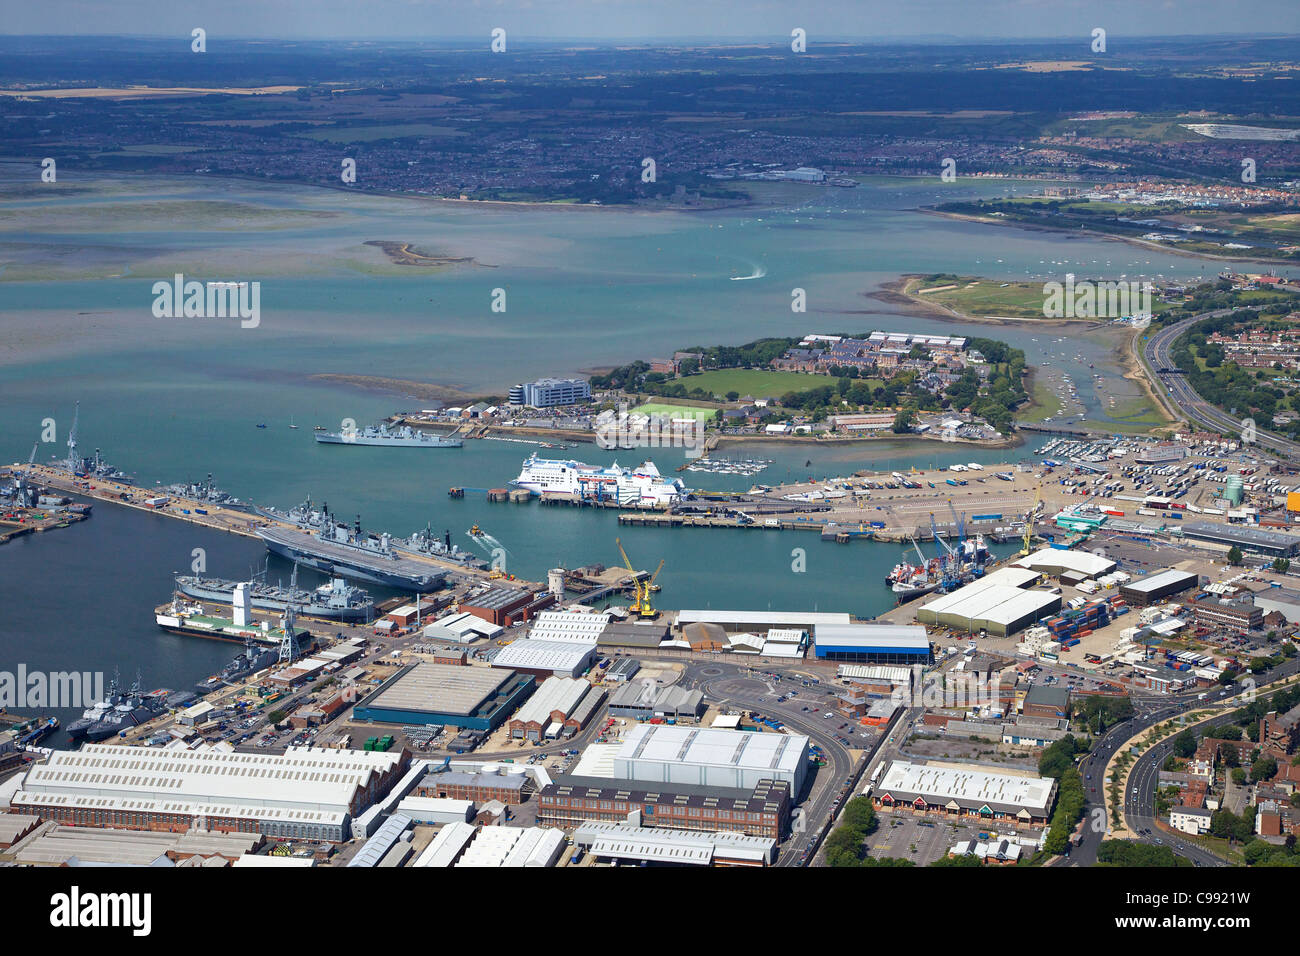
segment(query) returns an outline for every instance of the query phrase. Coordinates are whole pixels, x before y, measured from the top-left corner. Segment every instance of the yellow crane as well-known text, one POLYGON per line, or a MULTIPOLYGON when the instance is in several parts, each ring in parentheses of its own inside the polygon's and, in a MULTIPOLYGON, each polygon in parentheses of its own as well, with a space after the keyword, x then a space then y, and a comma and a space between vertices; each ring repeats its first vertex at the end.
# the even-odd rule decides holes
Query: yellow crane
POLYGON ((652 608, 651 593, 655 589, 655 581, 664 564, 662 558, 655 571, 648 581, 642 581, 633 567, 621 543, 621 539, 616 538, 616 544, 626 567, 631 574, 635 597, 629 611, 636 616, 643 619, 653 619, 659 614, 652 608))

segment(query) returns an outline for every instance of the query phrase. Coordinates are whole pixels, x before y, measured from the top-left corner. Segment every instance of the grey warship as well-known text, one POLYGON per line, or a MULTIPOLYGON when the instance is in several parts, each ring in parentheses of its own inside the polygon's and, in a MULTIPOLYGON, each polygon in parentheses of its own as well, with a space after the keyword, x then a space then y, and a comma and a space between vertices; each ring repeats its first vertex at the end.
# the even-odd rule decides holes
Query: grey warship
POLYGON ((394 428, 383 422, 362 429, 349 428, 337 432, 315 431, 315 439, 318 443, 397 447, 436 448, 462 448, 462 440, 417 430, 408 425, 394 428))
POLYGON ((298 587, 296 564, 288 587, 266 583, 265 569, 250 581, 242 582, 221 578, 207 578, 194 575, 179 575, 175 577, 176 588, 187 596, 200 600, 233 605, 235 589, 242 583, 247 583, 251 607, 282 612, 291 604, 302 614, 325 619, 352 622, 368 622, 373 618, 374 601, 365 590, 348 584, 341 578, 335 578, 312 591, 298 587))
POLYGON ((312 512, 309 524, 295 522, 298 527, 288 528, 279 525, 257 528, 256 532, 264 541, 271 552, 327 574, 361 579, 412 592, 428 592, 442 585, 447 573, 406 558, 392 546, 392 537, 387 532, 377 535, 362 531, 359 515, 352 527, 334 519, 325 503, 319 513, 312 512))

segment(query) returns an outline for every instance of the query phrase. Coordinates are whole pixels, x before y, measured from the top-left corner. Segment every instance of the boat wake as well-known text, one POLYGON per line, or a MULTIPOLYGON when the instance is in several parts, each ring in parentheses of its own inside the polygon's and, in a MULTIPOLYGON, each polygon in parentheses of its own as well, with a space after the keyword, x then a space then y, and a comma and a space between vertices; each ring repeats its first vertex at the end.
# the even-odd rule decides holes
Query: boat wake
POLYGON ((730 277, 731 281, 745 281, 765 277, 767 274, 766 266, 758 265, 753 267, 755 271, 751 275, 730 277))
POLYGON ((499 540, 490 534, 484 533, 476 534, 466 534, 476 545, 485 550, 489 554, 495 551, 499 551, 508 553, 499 540))

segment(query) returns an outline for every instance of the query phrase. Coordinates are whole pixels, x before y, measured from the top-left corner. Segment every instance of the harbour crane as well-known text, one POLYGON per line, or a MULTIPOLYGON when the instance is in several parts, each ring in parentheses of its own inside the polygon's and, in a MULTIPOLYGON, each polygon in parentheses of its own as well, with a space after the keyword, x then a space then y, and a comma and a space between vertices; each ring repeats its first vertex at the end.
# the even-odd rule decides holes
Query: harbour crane
POLYGON ((930 512, 930 521, 932 534, 936 542, 940 545, 943 550, 938 555, 941 560, 945 559, 944 551, 948 560, 957 560, 957 555, 953 548, 947 544, 941 536, 937 529, 934 512, 930 512))
POLYGON ((959 550, 962 546, 965 539, 965 519, 964 514, 960 514, 956 511, 951 498, 947 498, 946 502, 953 517, 957 535, 957 542, 959 550))
POLYGON ((83 463, 78 453, 77 436, 79 417, 79 401, 76 401, 74 409, 74 419, 67 440, 68 454, 66 466, 71 475, 76 476, 83 467, 83 463))
MULTIPOLYGON (((14 483, 13 497, 17 505, 21 507, 32 507, 35 503, 37 497, 28 484, 28 469, 18 472, 14 483)), ((37 441, 33 446, 28 462, 29 469, 33 466, 39 443, 37 441)))
POLYGON ((655 582, 664 564, 665 560, 661 559, 655 571, 650 577, 648 581, 643 581, 639 573, 633 567, 621 543, 621 539, 616 538, 616 544, 626 567, 630 573, 635 596, 630 608, 631 613, 642 619, 652 619, 658 616, 658 612, 653 609, 651 597, 652 591, 656 589, 655 582))
POLYGON ((1030 555, 1031 540, 1033 527, 1033 521, 1040 505, 1041 497, 1041 483, 1036 486, 1034 503, 1026 513, 1024 521, 1023 547, 1019 554, 1020 558, 1030 555))

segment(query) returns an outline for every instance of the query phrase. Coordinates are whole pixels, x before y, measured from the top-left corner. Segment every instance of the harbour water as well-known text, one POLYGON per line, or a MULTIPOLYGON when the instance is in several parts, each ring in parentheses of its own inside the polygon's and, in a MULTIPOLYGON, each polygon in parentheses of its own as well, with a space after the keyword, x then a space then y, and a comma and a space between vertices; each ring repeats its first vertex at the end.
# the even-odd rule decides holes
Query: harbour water
MULTIPOLYGON (((538 581, 549 567, 617 563, 616 535, 643 568, 665 560, 660 601, 671 607, 816 608, 874 615, 892 604, 881 580, 900 555, 897 546, 823 543, 811 532, 618 529, 615 512, 488 503, 477 492, 450 501, 446 489, 503 487, 533 446, 488 440, 430 452, 317 444, 310 426, 370 422, 401 408, 429 407, 432 402, 316 376, 323 374, 406 380, 499 395, 512 382, 658 356, 693 345, 740 343, 765 335, 897 328, 1001 338, 1070 373, 1090 420, 1105 421, 1104 399, 1090 388, 1089 364, 1108 370, 1109 389, 1119 388, 1110 333, 1073 336, 1023 323, 995 326, 902 316, 866 294, 902 273, 941 271, 1015 278, 1094 274, 1197 277, 1217 273, 1217 264, 1117 244, 960 222, 907 211, 936 198, 1000 194, 1006 183, 950 187, 889 180, 852 190, 785 187, 766 196, 772 206, 705 214, 476 207, 243 184, 154 184, 164 197, 198 212, 186 231, 167 221, 136 220, 132 229, 69 225, 89 204, 75 198, 0 204, 35 216, 0 279, 8 348, 0 354, 0 460, 24 460, 48 417, 55 420, 57 438, 37 454, 62 458, 74 400, 82 401, 80 444, 85 454, 97 447, 145 485, 215 476, 218 484, 240 498, 287 507, 310 495, 345 518, 360 513, 366 527, 404 535, 429 523, 471 548, 466 529, 476 522, 506 547, 508 571, 538 581), (150 310, 152 281, 180 270, 195 278, 262 281, 262 324, 246 330, 230 319, 155 319, 150 310), (396 239, 439 253, 476 257, 480 265, 430 272, 392 267, 365 240, 396 239), (238 229, 204 218, 203 204, 217 198, 256 209, 273 220, 238 229), (39 282, 31 273, 41 247, 82 271, 39 282), (807 291, 808 313, 791 313, 791 289, 807 291), (489 309, 496 288, 507 290, 506 312, 489 309), (40 225, 51 206, 65 215, 61 225, 40 225), (796 573, 796 547, 806 550, 806 571, 796 573)), ((0 660, 57 668, 143 670, 146 685, 186 687, 217 669, 236 649, 164 634, 153 626, 152 608, 170 595, 172 571, 188 571, 193 548, 206 548, 208 574, 236 577, 261 560, 260 544, 101 504, 89 523, 0 547, 0 660)), ((890 440, 846 446, 748 444, 724 447, 724 455, 775 459, 756 478, 683 472, 693 487, 721 488, 916 464, 1011 461, 1031 453, 1041 439, 1009 451, 890 440)), ((582 445, 562 453, 597 463, 640 458, 582 445)), ((684 461, 680 451, 656 450, 650 454, 666 474, 684 461)))

